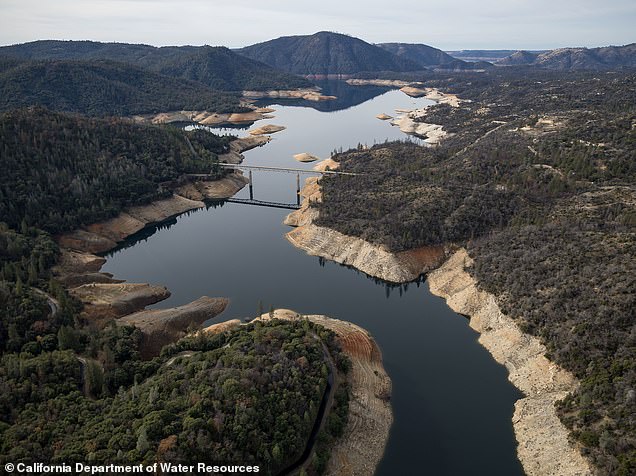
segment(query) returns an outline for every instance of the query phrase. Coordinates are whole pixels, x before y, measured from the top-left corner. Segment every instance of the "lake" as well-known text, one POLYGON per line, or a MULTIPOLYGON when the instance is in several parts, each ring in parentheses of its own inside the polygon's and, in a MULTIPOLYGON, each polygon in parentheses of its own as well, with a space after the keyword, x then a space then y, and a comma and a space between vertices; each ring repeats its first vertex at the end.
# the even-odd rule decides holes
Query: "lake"
MULTIPOLYGON (((443 300, 430 294, 426 282, 394 287, 370 278, 356 270, 312 257, 293 247, 283 236, 291 229, 281 224, 289 210, 225 203, 179 216, 165 224, 146 230, 109 255, 104 270, 131 282, 146 282, 167 285, 173 296, 153 307, 164 308, 185 304, 203 295, 229 297, 231 302, 227 310, 213 322, 236 318, 249 318, 272 307, 292 309, 305 314, 322 314, 356 323, 371 332, 382 350, 385 366, 393 383, 392 404, 395 419, 385 454, 376 474, 381 476, 410 475, 515 475, 524 473, 514 451, 516 446, 511 421, 514 402, 522 395, 507 381, 507 373, 477 341, 478 335, 468 325, 467 320, 451 311, 443 300)), ((303 151, 326 159, 332 151, 398 139, 408 139, 398 128, 374 117, 382 112, 394 116, 396 109, 411 109, 432 103, 425 99, 412 99, 401 92, 374 87, 349 87, 342 82, 324 83, 324 93, 338 95, 338 101, 313 104, 302 102, 271 102, 275 117, 258 123, 284 125, 288 129, 272 135, 272 141, 263 147, 246 152, 244 164, 310 169, 314 165, 297 163, 292 156, 303 151)), ((296 174, 254 171, 254 199, 296 203, 296 174)), ((245 129, 212 129, 213 132, 246 135, 245 129)), ((248 198, 247 187, 236 196, 248 198)))

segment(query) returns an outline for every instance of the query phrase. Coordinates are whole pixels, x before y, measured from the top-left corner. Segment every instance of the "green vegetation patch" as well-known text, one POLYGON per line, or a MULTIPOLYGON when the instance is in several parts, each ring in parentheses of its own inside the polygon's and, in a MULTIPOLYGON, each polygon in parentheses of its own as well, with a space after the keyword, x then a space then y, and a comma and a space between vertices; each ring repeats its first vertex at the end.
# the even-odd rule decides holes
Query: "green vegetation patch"
MULTIPOLYGON (((130 385, 123 385, 112 395, 105 387, 103 396, 88 398, 81 393, 81 372, 91 372, 87 367, 82 370, 72 351, 55 352, 33 357, 25 354, 4 356, 0 369, 0 384, 4 387, 3 400, 19 398, 27 384, 31 395, 47 395, 46 399, 33 397, 30 403, 1 416, 4 423, 0 462, 33 461, 111 463, 170 461, 175 463, 182 462, 236 463, 259 465, 263 474, 272 474, 296 460, 303 452, 316 418, 327 384, 330 355, 337 357, 339 352, 332 333, 307 321, 295 322, 273 320, 266 323, 257 322, 219 335, 201 335, 185 339, 166 349, 154 363, 156 370, 147 377, 138 376, 130 385)), ((337 397, 346 408, 347 394, 337 397)), ((328 425, 339 427, 339 422, 331 419, 328 425)))
POLYGON ((72 230, 80 226, 111 218, 128 206, 143 204, 172 195, 165 183, 177 180, 185 173, 217 173, 219 178, 224 174, 217 167, 217 155, 228 151, 231 137, 220 137, 201 130, 186 132, 175 128, 137 125, 129 121, 113 119, 89 119, 84 117, 57 113, 37 108, 16 111, 0 115, 0 166, 4 172, 0 178, 0 217, 12 228, 20 227, 22 221, 52 233, 72 230), (194 152, 190 149, 187 139, 191 142, 194 152))

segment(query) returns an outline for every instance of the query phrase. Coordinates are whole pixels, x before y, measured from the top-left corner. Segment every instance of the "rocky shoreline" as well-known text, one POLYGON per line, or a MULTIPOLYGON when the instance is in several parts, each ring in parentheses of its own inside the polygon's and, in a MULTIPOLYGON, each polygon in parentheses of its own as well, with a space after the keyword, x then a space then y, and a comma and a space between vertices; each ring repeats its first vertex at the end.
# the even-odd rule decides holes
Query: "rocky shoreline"
POLYGON ((307 88, 309 89, 289 90, 254 91, 243 91, 243 97, 251 100, 256 99, 270 98, 283 99, 300 99, 317 102, 338 99, 334 96, 330 96, 321 94, 320 89, 316 88, 315 89, 307 88))
MULTIPOLYGON (((119 325, 132 325, 138 327, 143 333, 141 352, 144 358, 151 358, 158 354, 162 346, 181 338, 192 324, 196 326, 222 312, 229 302, 223 298, 212 298, 204 296, 191 303, 176 308, 159 310, 145 310, 146 306, 168 298, 171 294, 165 287, 142 283, 125 283, 99 271, 107 259, 97 255, 111 250, 124 240, 147 227, 183 213, 206 206, 203 200, 229 198, 243 188, 249 181, 240 174, 232 174, 219 180, 190 182, 176 188, 171 197, 144 205, 129 208, 110 220, 89 225, 55 238, 61 248, 61 260, 54 270, 57 279, 64 284, 69 293, 85 304, 81 316, 89 325, 101 327, 114 320, 119 325)), ((239 163, 242 159, 241 152, 267 143, 269 138, 263 136, 240 139, 232 142, 230 152, 219 158, 232 163, 239 163)))
POLYGON ((470 326, 481 334, 479 341, 509 373, 509 380, 526 396, 515 403, 513 425, 518 444, 517 454, 528 476, 552 474, 568 476, 593 474, 589 463, 569 441, 568 431, 556 415, 555 403, 577 388, 578 382, 571 374, 545 358, 546 349, 536 338, 522 333, 511 318, 501 313, 494 296, 479 290, 475 281, 464 269, 472 263, 466 251, 440 247, 426 255, 427 259, 418 259, 418 254, 390 253, 381 247, 312 223, 318 216, 318 211, 310 206, 311 202, 321 200, 320 189, 316 178, 309 178, 302 193, 303 201, 301 209, 289 214, 284 223, 296 227, 285 236, 295 246, 311 254, 343 264, 350 265, 365 273, 387 281, 398 283, 410 282, 422 273, 429 273, 427 277, 431 292, 446 299, 448 305, 456 312, 470 317, 470 326))
MULTIPOLYGON (((295 246, 314 256, 319 256, 344 265, 352 266, 370 276, 394 283, 401 283, 413 281, 423 274, 440 266, 446 257, 447 251, 444 247, 425 247, 398 253, 391 253, 385 247, 369 243, 359 238, 348 236, 326 227, 315 225, 314 221, 318 218, 318 211, 309 204, 321 200, 321 193, 316 177, 307 179, 301 194, 303 201, 300 209, 293 212, 285 218, 284 224, 295 228, 286 234, 286 238, 295 246)), ((332 164, 338 164, 332 161, 331 169, 335 168, 332 164)))
MULTIPOLYGON (((335 333, 344 353, 350 358, 352 365, 347 378, 350 385, 350 396, 348 421, 343 434, 331 451, 331 455, 325 475, 332 476, 352 475, 359 476, 372 476, 383 455, 393 420, 392 409, 390 403, 391 381, 383 366, 381 352, 375 341, 367 331, 352 323, 331 318, 321 315, 301 315, 291 310, 279 309, 270 314, 266 313, 256 319, 261 320, 277 319, 290 320, 307 319, 314 323, 331 330, 335 333)), ((240 321, 236 320, 211 326, 203 331, 217 334, 241 325, 240 321)))
POLYGON ((527 475, 542 475, 579 476, 593 474, 590 465, 577 448, 569 442, 567 429, 560 421, 556 412, 555 403, 577 388, 578 384, 574 376, 545 357, 546 349, 537 338, 521 332, 513 320, 501 312, 494 295, 481 291, 476 281, 466 270, 473 262, 464 248, 456 252, 438 269, 429 274, 428 281, 432 293, 444 298, 451 309, 470 318, 470 327, 480 333, 479 341, 491 354, 495 360, 507 368, 509 381, 525 394, 515 405, 513 425, 518 444, 517 453, 527 475))

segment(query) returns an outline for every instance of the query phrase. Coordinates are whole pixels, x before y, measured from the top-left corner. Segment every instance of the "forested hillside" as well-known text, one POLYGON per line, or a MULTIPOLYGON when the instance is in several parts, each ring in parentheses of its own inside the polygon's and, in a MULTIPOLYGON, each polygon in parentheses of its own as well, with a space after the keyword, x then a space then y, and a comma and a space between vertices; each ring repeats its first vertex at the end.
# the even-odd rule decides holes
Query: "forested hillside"
POLYGON ((501 66, 520 65, 530 65, 542 68, 560 70, 609 70, 636 67, 636 42, 622 46, 611 46, 596 48, 563 48, 537 53, 519 51, 507 57, 501 59, 496 63, 501 66))
POLYGON ((45 40, 4 47, 0 47, 0 56, 22 59, 39 60, 108 60, 125 63, 167 76, 198 82, 213 89, 228 91, 281 89, 289 89, 312 86, 309 82, 302 78, 276 70, 256 60, 252 60, 239 55, 224 47, 196 46, 173 46, 160 48, 147 45, 119 43, 103 43, 87 41, 63 41, 45 40))
POLYGON ((187 132, 167 127, 143 126, 119 119, 93 119, 32 108, 0 115, 0 165, 3 170, 0 188, 0 243, 0 464, 23 462, 114 464, 151 464, 155 462, 257 465, 261 474, 272 475, 292 464, 303 454, 326 394, 328 378, 340 383, 329 391, 335 393, 336 400, 307 467, 310 474, 321 474, 329 458, 329 443, 342 434, 347 415, 348 391, 343 378, 349 366, 331 332, 308 321, 253 323, 225 333, 193 335, 163 349, 162 355, 151 360, 141 360, 142 331, 112 322, 101 327, 81 316, 81 306, 56 280, 51 268, 60 260, 60 250, 48 232, 56 233, 112 216, 126 207, 171 194, 168 182, 187 172, 207 172, 214 170, 218 153, 227 151, 231 137, 218 137, 206 131, 187 132))
POLYGON ((397 250, 442 243, 466 245, 475 261, 473 272, 483 287, 497 295, 502 308, 526 331, 540 337, 547 346, 550 358, 576 375, 582 387, 562 402, 559 408, 561 418, 603 475, 628 475, 636 472, 636 422, 633 409, 636 384, 636 314, 636 149, 636 76, 632 73, 616 73, 600 77, 592 73, 569 74, 522 70, 499 71, 478 75, 427 75, 426 83, 469 100, 455 109, 445 104, 432 107, 422 121, 441 124, 452 134, 438 148, 425 148, 409 143, 388 143, 335 155, 343 169, 365 175, 323 178, 319 223, 397 250))
POLYGON ((7 61, 0 64, 0 111, 31 106, 40 106, 57 111, 76 112, 94 116, 124 116, 180 110, 205 110, 215 112, 240 112, 248 110, 240 105, 240 95, 216 91, 194 81, 182 80, 148 71, 128 64, 102 60, 82 61, 59 60, 55 61, 7 61))
POLYGON ((466 62, 461 59, 453 57, 441 50, 424 44, 396 43, 380 43, 377 46, 400 57, 414 62, 420 65, 422 69, 435 68, 453 70, 463 70, 478 69, 484 66, 484 62, 474 63, 466 62))
POLYGON ((186 339, 151 362, 139 363, 137 349, 139 338, 133 329, 111 329, 91 342, 97 349, 80 349, 92 367, 83 368, 71 350, 56 350, 41 354, 4 354, 0 368, 0 382, 3 388, 0 404, 3 437, 0 446, 0 464, 10 461, 47 461, 53 463, 90 462, 94 464, 151 464, 158 460, 177 463, 200 462, 260 466, 260 474, 271 475, 298 459, 304 450, 326 388, 329 370, 323 344, 336 359, 340 355, 331 332, 307 322, 273 321, 253 324, 222 334, 186 339), (132 381, 112 381, 123 369, 136 366, 132 381), (114 363, 105 362, 102 357, 106 348, 114 357, 114 363), (90 395, 82 393, 82 374, 90 379, 85 386, 90 395), (175 350, 188 351, 188 357, 179 357, 175 350), (19 397, 23 395, 31 401, 29 406, 19 397), (28 395, 23 390, 25 384, 31 388, 28 395))
POLYGON ((11 227, 18 229, 24 223, 55 234, 112 217, 125 207, 145 203, 171 194, 161 183, 176 179, 184 173, 208 173, 214 168, 218 153, 226 152, 231 138, 215 136, 204 131, 185 132, 172 128, 136 125, 131 122, 117 119, 93 119, 51 112, 43 109, 34 108, 20 110, 0 115, 0 166, 4 172, 0 179, 0 217, 11 227), (187 136, 198 154, 193 154, 186 141, 187 136))
POLYGON ((237 53, 252 59, 261 61, 277 69, 301 75, 349 75, 366 71, 416 71, 422 69, 421 65, 408 59, 399 57, 390 52, 356 38, 341 34, 323 31, 310 35, 306 35, 283 37, 239 49, 237 53))

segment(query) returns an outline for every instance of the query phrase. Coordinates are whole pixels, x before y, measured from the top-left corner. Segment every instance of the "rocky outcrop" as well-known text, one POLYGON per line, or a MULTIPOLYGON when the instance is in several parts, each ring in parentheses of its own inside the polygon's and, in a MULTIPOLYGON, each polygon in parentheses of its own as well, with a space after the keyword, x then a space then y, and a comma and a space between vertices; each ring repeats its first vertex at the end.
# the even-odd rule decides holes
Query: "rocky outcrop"
POLYGON ((230 164, 240 164, 243 160, 242 152, 244 152, 266 144, 272 139, 270 137, 263 135, 257 135, 236 139, 230 143, 230 151, 224 154, 219 155, 219 162, 222 162, 230 164))
POLYGON ((174 111, 148 115, 139 115, 132 117, 136 122, 143 123, 159 124, 182 123, 190 122, 212 127, 219 126, 226 124, 248 124, 253 123, 264 118, 264 112, 258 109, 252 111, 231 113, 218 113, 206 111, 174 111))
POLYGON ((376 119, 377 118, 384 121, 388 120, 393 118, 393 117, 384 113, 382 113, 377 115, 376 114, 376 119))
POLYGON ((339 167, 339 163, 330 158, 322 160, 313 167, 313 170, 317 171, 321 171, 321 172, 329 170, 335 170, 339 167))
POLYGON ((242 325, 241 321, 238 319, 233 319, 223 322, 214 324, 207 327, 201 330, 202 333, 209 334, 213 335, 222 333, 233 329, 238 327, 242 325))
POLYGON ((410 86, 405 86, 400 89, 400 91, 401 91, 408 95, 408 96, 417 98, 421 97, 426 96, 427 93, 426 90, 410 86))
POLYGON ((211 181, 194 182, 179 188, 176 191, 178 194, 191 200, 198 201, 209 199, 223 199, 231 197, 243 188, 249 181, 244 175, 234 173, 225 177, 220 180, 209 182, 211 181))
POLYGON ((415 280, 422 274, 438 267, 446 257, 445 248, 441 246, 420 248, 397 253, 390 252, 383 246, 369 243, 359 238, 348 236, 332 229, 315 225, 314 221, 318 218, 318 210, 309 204, 321 200, 321 193, 316 177, 308 178, 301 193, 303 201, 300 209, 293 212, 285 218, 284 224, 296 227, 285 236, 292 244, 311 255, 318 256, 346 265, 352 266, 368 275, 394 283, 403 283, 415 280))
POLYGON ((321 101, 338 99, 334 96, 322 95, 318 89, 301 89, 297 90, 283 90, 261 91, 243 91, 243 97, 250 99, 261 99, 265 98, 288 99, 301 99, 311 101, 321 101))
POLYGON ((512 319, 501 312, 494 296, 479 289, 475 279, 465 270, 473 263, 466 251, 461 248, 443 266, 429 274, 428 279, 431 292, 446 299, 448 305, 456 312, 470 317, 470 326, 480 333, 479 341, 493 356, 500 363, 508 369, 510 381, 524 393, 525 397, 516 402, 513 423, 515 433, 518 443, 517 454, 528 476, 539 475, 579 476, 592 474, 589 463, 568 439, 568 432, 556 414, 555 402, 563 398, 577 387, 577 382, 571 374, 545 358, 546 349, 537 338, 522 333, 512 319))
POLYGON ((415 135, 424 139, 424 142, 432 145, 440 142, 447 134, 440 125, 421 122, 417 121, 426 114, 424 109, 416 109, 399 116, 392 120, 392 124, 399 127, 402 132, 411 135, 415 135))
POLYGON ((278 125, 268 124, 249 131, 249 134, 254 135, 252 136, 271 134, 282 131, 287 127, 278 125))
POLYGON ((98 272, 106 261, 105 258, 88 253, 76 251, 68 249, 61 249, 60 253, 60 257, 57 265, 53 267, 53 271, 57 276, 78 273, 94 273, 98 272))
POLYGON ((352 367, 346 378, 350 385, 350 396, 348 420, 343 435, 331 450, 331 455, 325 475, 334 476, 339 475, 372 476, 383 455, 393 418, 390 402, 392 383, 383 366, 381 351, 372 337, 366 330, 354 324, 320 315, 301 315, 291 310, 279 309, 270 314, 264 314, 256 319, 261 320, 277 319, 290 320, 306 319, 333 331, 344 353, 351 359, 352 367))
POLYGON ((293 156, 295 160, 305 163, 310 162, 314 162, 319 160, 319 158, 315 156, 308 153, 299 153, 301 154, 296 154, 293 156))
POLYGON ((171 295, 165 286, 153 286, 149 284, 129 283, 90 283, 69 289, 70 294, 81 301, 85 305, 81 316, 92 322, 106 321, 138 311, 146 306, 162 301, 171 295))
POLYGON ((362 86, 371 85, 378 86, 399 88, 407 86, 411 84, 411 83, 401 80, 393 80, 371 79, 354 79, 345 80, 349 85, 358 86, 362 86))
POLYGON ((129 325, 139 328, 143 334, 143 339, 141 345, 142 358, 149 359, 159 354, 162 347, 183 337, 193 328, 197 328, 205 321, 215 317, 224 311, 230 300, 223 298, 212 298, 204 296, 188 304, 170 309, 146 310, 127 315, 116 321, 118 325, 129 325))
POLYGON ((125 280, 121 280, 115 279, 111 273, 92 272, 84 273, 78 273, 73 272, 57 276, 60 283, 67 288, 72 288, 87 284, 95 283, 104 284, 112 284, 125 282, 125 280))

